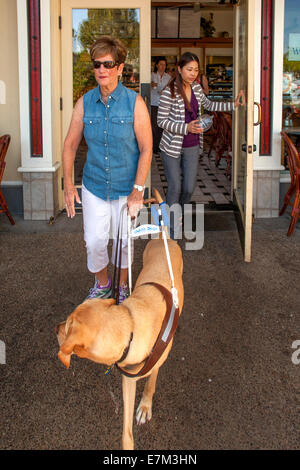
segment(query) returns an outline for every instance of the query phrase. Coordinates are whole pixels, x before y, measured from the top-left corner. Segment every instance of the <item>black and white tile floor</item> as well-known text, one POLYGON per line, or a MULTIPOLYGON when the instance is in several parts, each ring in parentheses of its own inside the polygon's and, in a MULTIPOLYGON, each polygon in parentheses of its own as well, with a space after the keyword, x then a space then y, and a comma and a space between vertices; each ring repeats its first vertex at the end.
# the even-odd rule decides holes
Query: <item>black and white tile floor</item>
MULTIPOLYGON (((199 162, 196 187, 192 197, 192 202, 206 204, 211 208, 223 205, 228 207, 231 206, 231 181, 225 176, 226 164, 226 160, 222 158, 219 167, 215 166, 214 161, 215 157, 213 151, 209 159, 207 155, 209 151, 205 151, 202 157, 200 157, 199 162)), ((154 154, 152 162, 151 181, 151 186, 157 188, 166 198, 167 187, 167 183, 161 158, 159 154, 154 154)))
MULTIPOLYGON (((192 202, 205 204, 207 209, 223 209, 227 210, 231 208, 231 181, 225 175, 226 163, 226 159, 221 159, 219 167, 215 167, 215 154, 213 150, 209 159, 208 156, 208 147, 206 147, 203 154, 200 158, 198 167, 197 182, 192 198, 192 202)), ((151 170, 151 182, 152 188, 157 188, 164 198, 166 198, 167 188, 167 183, 160 154, 153 154, 151 170)), ((83 167, 86 157, 87 148, 83 141, 78 150, 75 161, 75 184, 81 185, 83 167)))

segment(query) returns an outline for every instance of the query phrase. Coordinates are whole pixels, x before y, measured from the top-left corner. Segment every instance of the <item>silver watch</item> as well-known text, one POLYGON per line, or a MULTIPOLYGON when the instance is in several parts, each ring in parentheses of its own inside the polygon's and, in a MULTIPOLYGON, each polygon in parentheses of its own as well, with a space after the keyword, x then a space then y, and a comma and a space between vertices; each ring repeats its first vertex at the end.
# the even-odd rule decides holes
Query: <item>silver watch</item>
POLYGON ((136 184, 134 184, 133 187, 139 191, 141 192, 145 190, 143 189, 146 187, 136 184))

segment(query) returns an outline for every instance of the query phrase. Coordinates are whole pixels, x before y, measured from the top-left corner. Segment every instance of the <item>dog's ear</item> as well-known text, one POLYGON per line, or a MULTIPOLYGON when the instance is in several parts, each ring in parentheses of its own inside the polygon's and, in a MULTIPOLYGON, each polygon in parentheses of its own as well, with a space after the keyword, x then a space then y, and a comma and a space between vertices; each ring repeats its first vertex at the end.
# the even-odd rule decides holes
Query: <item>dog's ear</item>
POLYGON ((77 343, 77 339, 75 334, 74 333, 73 322, 72 320, 68 320, 66 325, 68 328, 67 334, 65 339, 63 343, 61 344, 58 356, 61 361, 65 366, 68 369, 70 365, 71 353, 72 355, 74 347, 77 343))
POLYGON ((68 339, 63 343, 58 353, 58 357, 65 366, 68 369, 70 365, 71 354, 72 354, 75 344, 73 340, 70 337, 70 340, 68 339))

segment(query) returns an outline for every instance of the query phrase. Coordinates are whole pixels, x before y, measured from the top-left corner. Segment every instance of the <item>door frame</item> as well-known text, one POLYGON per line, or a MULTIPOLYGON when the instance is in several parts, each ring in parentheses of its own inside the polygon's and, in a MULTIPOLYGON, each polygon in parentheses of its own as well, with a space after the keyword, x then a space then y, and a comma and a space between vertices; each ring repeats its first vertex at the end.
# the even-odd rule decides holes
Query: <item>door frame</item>
MULTIPOLYGON (((248 81, 246 107, 247 105, 247 137, 245 157, 246 159, 244 192, 244 208, 241 202, 237 190, 237 178, 238 176, 236 163, 238 158, 238 154, 242 151, 239 147, 239 124, 238 114, 241 108, 237 108, 234 113, 233 126, 233 183, 232 188, 233 202, 236 207, 235 213, 245 261, 250 263, 251 259, 252 225, 253 216, 252 212, 253 200, 253 169, 254 147, 254 86, 255 64, 255 15, 254 2, 250 2, 249 0, 245 0, 247 4, 247 48, 247 78, 248 81)), ((239 82, 238 77, 239 53, 239 10, 241 7, 240 2, 234 6, 234 30, 235 34, 234 45, 234 97, 238 94, 239 82)))

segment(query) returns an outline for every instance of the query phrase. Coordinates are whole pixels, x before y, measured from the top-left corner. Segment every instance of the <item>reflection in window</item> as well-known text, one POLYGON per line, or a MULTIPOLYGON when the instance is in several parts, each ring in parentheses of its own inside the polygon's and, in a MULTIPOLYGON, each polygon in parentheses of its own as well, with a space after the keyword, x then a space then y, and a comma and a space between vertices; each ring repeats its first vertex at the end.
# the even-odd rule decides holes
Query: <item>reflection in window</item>
POLYGON ((287 126, 300 125, 300 17, 299 0, 285 0, 284 42, 283 73, 283 126, 287 126))
POLYGON ((125 86, 133 89, 139 92, 139 9, 73 9, 73 104, 85 93, 97 85, 95 80, 89 53, 90 46, 102 35, 108 35, 120 39, 125 45, 128 51, 122 77, 122 82, 125 86))

